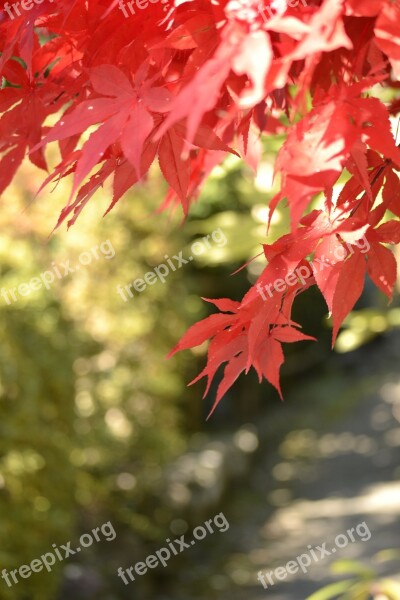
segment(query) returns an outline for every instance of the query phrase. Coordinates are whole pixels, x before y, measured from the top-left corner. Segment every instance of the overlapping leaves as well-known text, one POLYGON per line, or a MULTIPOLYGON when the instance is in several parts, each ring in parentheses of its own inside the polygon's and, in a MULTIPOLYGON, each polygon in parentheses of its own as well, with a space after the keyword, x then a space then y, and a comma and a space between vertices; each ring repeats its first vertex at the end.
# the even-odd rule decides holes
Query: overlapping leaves
POLYGON ((206 176, 227 152, 238 152, 254 168, 258 159, 249 140, 278 131, 288 134, 275 165, 283 185, 270 205, 271 214, 279 202, 288 201, 291 217, 291 232, 264 250, 267 264, 256 285, 272 285, 278 271, 282 279, 304 266, 324 263, 324 269, 313 269, 306 283, 300 279, 265 300, 254 285, 240 302, 216 301, 220 313, 191 329, 176 347, 181 350, 211 339, 208 362, 203 374, 211 381, 221 365, 225 365, 217 402, 240 374, 252 367, 279 390, 279 369, 284 359, 281 345, 307 339, 290 317, 295 296, 314 283, 320 288, 333 319, 335 339, 342 322, 361 295, 366 273, 380 290, 391 298, 396 275, 396 262, 388 245, 399 243, 400 189, 399 180, 400 156, 391 122, 400 109, 398 99, 387 105, 369 93, 377 86, 398 90, 400 73, 400 3, 396 0, 300 0, 296 7, 274 0, 180 0, 170 4, 151 2, 127 19, 116 3, 103 0, 59 0, 36 5, 12 19, 3 8, 0 12, 0 70, 2 77, 0 96, 0 190, 7 188, 26 154, 36 166, 46 170, 45 146, 58 142, 61 161, 47 177, 45 184, 73 174, 71 194, 58 222, 73 223, 95 192, 108 178, 114 178, 110 210, 130 187, 141 181, 156 159, 171 189, 164 206, 180 202, 186 215, 206 176), (350 177, 338 199, 333 198, 332 189, 345 169, 350 177), (317 193, 325 196, 325 209, 304 216, 317 193), (357 236, 366 238, 370 249, 364 254, 357 245, 357 236), (48 127, 49 116, 62 113, 54 127, 48 127), (340 260, 334 259, 345 245, 348 253, 340 260))

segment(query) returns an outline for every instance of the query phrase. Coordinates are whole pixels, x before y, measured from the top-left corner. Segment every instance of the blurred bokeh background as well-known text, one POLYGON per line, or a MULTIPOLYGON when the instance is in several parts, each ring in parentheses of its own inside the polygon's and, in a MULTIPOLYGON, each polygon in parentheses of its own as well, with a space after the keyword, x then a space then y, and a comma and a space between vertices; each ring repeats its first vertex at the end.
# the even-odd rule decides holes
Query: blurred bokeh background
MULTIPOLYGON (((93 198, 70 231, 52 231, 70 188, 66 181, 32 201, 44 175, 28 163, 2 199, 0 245, 1 288, 9 290, 68 260, 74 267, 81 253, 106 243, 116 256, 103 255, 65 277, 10 303, 0 296, 0 567, 10 571, 71 540, 74 548, 80 535, 110 520, 118 536, 112 542, 102 541, 54 567, 51 573, 40 572, 10 588, 0 579, 1 600, 106 600, 135 598, 161 600, 269 598, 273 600, 300 600, 336 579, 329 559, 265 591, 257 579, 258 570, 268 571, 286 563, 308 548, 332 539, 365 519, 372 533, 371 541, 351 544, 336 557, 346 562, 336 567, 339 577, 353 570, 367 582, 399 573, 399 558, 391 554, 387 562, 371 560, 379 551, 400 546, 400 373, 400 305, 397 296, 389 308, 381 295, 369 285, 338 339, 335 352, 330 352, 330 326, 323 300, 314 289, 300 296, 295 316, 319 342, 290 345, 283 371, 284 404, 268 384, 259 385, 253 375, 242 377, 219 405, 212 419, 206 422, 216 388, 202 401, 203 383, 186 387, 205 363, 205 346, 167 360, 166 355, 188 326, 213 311, 200 297, 240 299, 264 266, 260 257, 234 276, 230 274, 259 252, 266 234, 267 202, 273 194, 273 164, 281 139, 270 140, 257 178, 233 156, 216 169, 184 225, 179 214, 160 215, 155 212, 167 190, 157 171, 102 219, 111 195, 107 188, 93 198), (154 553, 168 539, 186 533, 222 511, 231 525, 226 533, 216 533, 125 587, 117 575, 118 566, 128 567, 154 553), (125 302, 116 291, 183 250, 186 255, 191 244, 219 227, 227 238, 225 246, 215 244, 192 262, 125 302), (373 563, 371 571, 353 564, 351 560, 373 563)), ((288 214, 283 206, 275 214, 269 239, 275 239, 288 229, 288 214)), ((391 598, 377 582, 373 594, 358 589, 356 598, 391 598)))

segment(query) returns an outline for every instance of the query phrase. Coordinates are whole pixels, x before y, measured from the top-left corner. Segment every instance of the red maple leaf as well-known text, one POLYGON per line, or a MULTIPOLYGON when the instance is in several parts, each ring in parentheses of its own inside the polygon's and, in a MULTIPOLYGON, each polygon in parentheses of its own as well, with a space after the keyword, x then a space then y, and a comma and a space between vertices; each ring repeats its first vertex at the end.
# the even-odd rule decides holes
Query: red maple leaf
POLYGON ((62 159, 46 178, 44 185, 73 174, 71 194, 57 222, 72 225, 98 188, 113 177, 110 211, 129 188, 141 182, 156 159, 170 188, 160 210, 181 205, 185 216, 211 170, 231 151, 239 155, 256 171, 263 149, 260 140, 276 133, 286 136, 274 167, 282 185, 269 205, 271 215, 279 202, 287 201, 291 218, 290 232, 271 244, 266 237, 263 246, 266 265, 258 280, 238 303, 223 299, 213 302, 221 312, 192 327, 173 351, 210 341, 208 362, 201 376, 208 377, 207 391, 220 366, 225 368, 217 393, 216 404, 241 373, 254 367, 260 378, 265 377, 280 393, 279 372, 283 361, 282 344, 309 339, 291 319, 292 306, 298 294, 314 284, 320 289, 333 320, 333 338, 361 295, 366 274, 390 300, 398 269, 390 245, 399 243, 400 191, 400 152, 393 129, 393 120, 399 113, 400 66, 399 3, 388 0, 303 0, 295 7, 283 1, 257 0, 171 0, 167 4, 151 0, 127 18, 116 0, 58 0, 11 12, 17 5, 5 4, 0 11, 0 192, 8 186, 26 154, 36 166, 46 170, 45 146, 57 141, 62 159), (324 199, 323 208, 309 211, 318 194, 324 199), (48 116, 62 113, 56 125, 48 127, 48 116), (387 103, 376 90, 380 87, 389 91, 387 103), (338 197, 332 188, 347 178, 338 197))

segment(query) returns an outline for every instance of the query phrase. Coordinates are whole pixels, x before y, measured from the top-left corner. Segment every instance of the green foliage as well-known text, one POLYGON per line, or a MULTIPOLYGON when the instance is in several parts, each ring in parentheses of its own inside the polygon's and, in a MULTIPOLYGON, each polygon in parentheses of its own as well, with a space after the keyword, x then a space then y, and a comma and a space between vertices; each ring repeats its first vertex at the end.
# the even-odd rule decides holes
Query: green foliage
MULTIPOLYGON (((372 569, 357 561, 351 560, 341 560, 333 563, 331 570, 335 575, 342 575, 351 576, 353 578, 330 584, 311 595, 305 600, 400 600, 400 581, 388 577, 379 578, 377 570, 372 569)), ((386 550, 379 553, 375 556, 375 561, 380 562, 398 560, 400 557, 400 552, 396 550, 386 550)))
MULTIPOLYGON (((8 570, 14 569, 51 549, 51 543, 65 543, 71 530, 74 502, 73 491, 76 487, 76 472, 70 458, 76 444, 76 436, 73 429, 74 419, 72 364, 73 359, 74 335, 72 329, 68 335, 68 323, 61 317, 58 305, 48 306, 47 318, 38 310, 27 312, 17 308, 2 310, 0 359, 1 381, 0 430, 0 513, 3 517, 0 521, 0 565, 8 570), (46 330, 50 326, 55 335, 49 337, 46 330)), ((45 578, 37 576, 19 583, 17 597, 15 590, 3 589, 1 598, 21 597, 29 590, 31 600, 39 600, 45 597, 52 598, 59 567, 45 578)))
MULTIPOLYGON (((86 267, 24 297, 17 294, 18 302, 1 297, 0 397, 0 566, 10 571, 50 551, 53 543, 63 544, 109 519, 119 532, 130 531, 133 539, 145 541, 162 535, 171 515, 169 508, 158 508, 156 499, 161 487, 163 466, 185 449, 184 422, 180 415, 188 374, 183 363, 179 375, 164 358, 175 340, 175 329, 187 327, 191 314, 199 311, 183 281, 183 270, 172 274, 164 285, 160 283, 124 303, 117 291, 117 285, 125 285, 160 263, 166 253, 174 253, 188 242, 179 228, 175 236, 165 235, 172 225, 160 219, 157 224, 135 205, 125 205, 117 215, 98 223, 98 208, 88 211, 77 230, 47 239, 54 223, 34 205, 27 214, 22 212, 28 193, 22 180, 3 211, 0 245, 1 287, 9 290, 51 268, 68 260, 75 266, 81 253, 109 240, 116 254, 111 260, 101 254, 86 267), (175 311, 178 296, 181 310, 175 311)), ((35 574, 10 589, 1 579, 1 597, 7 599, 53 600, 63 564, 57 564, 52 572, 35 574)), ((61 189, 56 192, 54 202, 61 200, 61 189)))

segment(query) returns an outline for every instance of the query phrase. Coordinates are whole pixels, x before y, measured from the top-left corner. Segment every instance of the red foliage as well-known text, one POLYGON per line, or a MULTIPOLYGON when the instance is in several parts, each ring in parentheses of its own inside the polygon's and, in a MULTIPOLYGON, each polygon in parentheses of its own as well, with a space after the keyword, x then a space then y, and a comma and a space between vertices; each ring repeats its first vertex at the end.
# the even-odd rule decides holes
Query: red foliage
POLYGON ((154 0, 132 3, 136 14, 125 16, 115 0, 45 0, 18 12, 6 2, 0 14, 0 71, 4 80, 0 96, 0 191, 7 187, 27 152, 32 163, 46 170, 45 145, 58 141, 62 160, 45 182, 75 174, 71 195, 58 221, 72 224, 90 198, 108 177, 113 177, 113 196, 110 209, 130 187, 143 178, 156 158, 171 189, 164 206, 180 202, 185 215, 211 169, 229 152, 237 152, 253 166, 255 153, 247 147, 259 134, 288 133, 275 165, 281 177, 281 189, 270 205, 271 215, 277 204, 286 198, 291 212, 291 232, 263 250, 268 263, 255 286, 237 303, 225 299, 214 302, 222 314, 213 315, 190 329, 174 350, 189 348, 210 339, 208 364, 200 376, 208 376, 208 387, 220 365, 227 363, 217 396, 216 404, 242 371, 255 367, 260 378, 265 377, 279 390, 279 369, 284 359, 281 344, 307 339, 290 317, 295 296, 314 283, 320 288, 333 318, 335 338, 341 324, 362 293, 365 274, 391 299, 396 275, 396 263, 391 251, 383 244, 400 242, 400 223, 394 219, 381 225, 388 212, 400 217, 400 150, 396 145, 389 118, 400 111, 399 98, 386 105, 370 93, 374 86, 400 89, 400 0, 301 0, 297 2, 281 0, 173 0, 168 3, 154 0), (258 291, 275 283, 277 274, 293 282, 268 297, 258 291), (332 197, 332 188, 345 169, 351 176, 337 200, 332 197), (324 209, 306 213, 312 199, 321 192, 325 197, 324 209), (53 128, 45 126, 47 117, 62 110, 64 114, 53 128), (308 280, 292 274, 300 268, 310 268, 310 256, 314 259, 308 280), (81 135, 92 125, 98 126, 83 145, 79 143, 81 135), (365 236, 371 248, 363 253, 356 241, 365 236), (331 260, 345 246, 341 259, 331 260))

